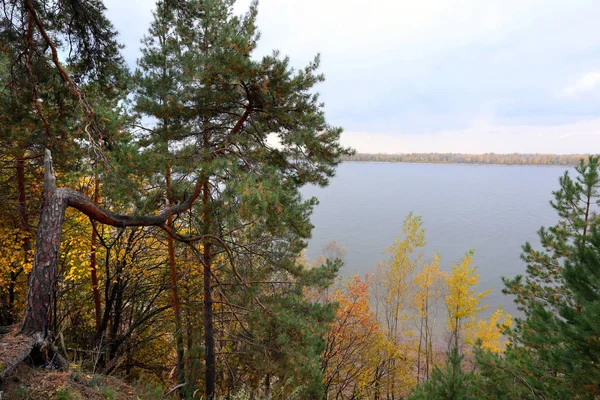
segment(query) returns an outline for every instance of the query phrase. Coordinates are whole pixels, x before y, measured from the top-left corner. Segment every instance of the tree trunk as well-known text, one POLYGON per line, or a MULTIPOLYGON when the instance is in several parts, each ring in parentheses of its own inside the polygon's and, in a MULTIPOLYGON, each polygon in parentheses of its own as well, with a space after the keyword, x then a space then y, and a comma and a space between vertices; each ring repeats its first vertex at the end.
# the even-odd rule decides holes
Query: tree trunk
POLYGON ((216 374, 215 351, 213 324, 213 317, 211 283, 211 262, 210 243, 204 243, 203 262, 204 292, 204 319, 205 341, 206 382, 206 400, 215 400, 215 388, 216 374))
POLYGON ((28 262, 28 255, 31 249, 31 240, 30 236, 31 230, 29 223, 29 214, 26 199, 25 182, 24 161, 23 157, 16 160, 16 177, 18 196, 18 209, 20 229, 24 233, 23 246, 25 262, 28 262))
MULTIPOLYGON (((184 345, 179 299, 177 285, 177 280, 176 263, 174 245, 174 240, 170 234, 167 238, 168 242, 169 266, 172 300, 172 304, 175 320, 175 335, 177 354, 177 381, 178 385, 185 385, 185 368, 184 345)), ((170 192, 171 170, 167 165, 166 174, 166 186, 168 205, 171 205, 170 192)), ((173 221, 171 217, 166 221, 169 227, 173 232, 173 221)), ((184 398, 186 389, 182 386, 179 390, 180 397, 184 398)))
POLYGON ((265 399, 269 400, 271 397, 271 379, 270 374, 267 373, 266 377, 265 378, 265 382, 264 387, 265 385, 264 391, 265 399))
POLYGON ((34 336, 40 341, 47 341, 50 336, 50 330, 59 254, 60 243, 66 208, 70 206, 77 209, 96 221, 118 227, 137 226, 159 226, 168 229, 165 225, 169 217, 188 210, 201 193, 203 187, 202 181, 198 181, 191 196, 184 201, 172 207, 168 207, 159 214, 143 216, 134 216, 115 214, 103 209, 80 192, 64 188, 55 188, 55 179, 50 151, 46 149, 44 164, 44 186, 42 204, 38 226, 33 268, 30 276, 26 307, 21 332, 25 334, 34 336))
MULTIPOLYGON (((96 224, 94 220, 91 220, 92 228, 91 238, 90 261, 91 279, 95 313, 96 337, 99 337, 102 323, 101 300, 100 301, 99 283, 97 271, 97 261, 96 257, 97 239, 96 224)), ((94 202, 97 203, 99 199, 99 184, 98 177, 94 176, 94 202)))
POLYGON ((123 296, 124 288, 122 276, 122 268, 119 268, 116 279, 115 286, 116 295, 113 312, 113 319, 111 323, 108 340, 109 344, 109 363, 116 357, 118 348, 119 348, 121 342, 118 338, 119 329, 121 325, 121 319, 123 311, 123 296))
MULTIPOLYGON (((206 240, 203 243, 203 272, 204 304, 204 324, 205 346, 205 361, 206 369, 205 373, 206 383, 206 400, 215 400, 216 373, 215 350, 213 316, 213 306, 211 282, 211 265, 212 261, 211 250, 211 243, 206 240)), ((212 221, 211 214, 209 184, 207 180, 203 184, 203 195, 202 199, 203 203, 204 225, 205 234, 207 234, 212 221)))
MULTIPOLYGON (((17 197, 17 209, 19 217, 19 226, 23 236, 22 246, 24 253, 24 263, 29 262, 29 254, 31 247, 30 233, 31 231, 29 223, 25 187, 24 161, 23 157, 18 157, 15 161, 17 197)), ((10 281, 8 285, 7 299, 5 299, 5 311, 0 316, 0 325, 12 325, 15 321, 15 291, 17 280, 23 272, 23 267, 15 271, 10 271, 10 281)))
POLYGON ((380 398, 380 384, 381 376, 379 372, 380 367, 382 367, 382 363, 379 363, 375 371, 375 375, 374 396, 374 400, 379 400, 380 398))
POLYGON ((22 328, 22 332, 28 335, 35 335, 37 340, 47 340, 49 336, 54 301, 61 233, 68 201, 64 192, 55 190, 55 181, 50 153, 47 149, 44 164, 44 189, 36 239, 36 244, 33 268, 30 274, 26 306, 22 328))

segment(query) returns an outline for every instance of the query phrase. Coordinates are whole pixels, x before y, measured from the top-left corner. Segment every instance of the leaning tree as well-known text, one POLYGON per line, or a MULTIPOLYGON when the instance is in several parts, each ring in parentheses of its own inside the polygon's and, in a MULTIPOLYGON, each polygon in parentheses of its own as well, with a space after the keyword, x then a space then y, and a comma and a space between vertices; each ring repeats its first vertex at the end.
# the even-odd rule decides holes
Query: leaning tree
MULTIPOLYGON (((165 21, 177 46, 149 38, 137 81, 137 110, 158 120, 156 125, 144 129, 151 133, 141 141, 151 150, 169 152, 169 144, 188 155, 178 178, 188 186, 185 196, 168 204, 160 213, 138 216, 109 212, 79 191, 56 186, 50 150, 45 151, 43 195, 37 232, 34 258, 21 333, 34 339, 35 349, 51 349, 51 320, 62 227, 67 207, 75 208, 96 222, 117 227, 156 226, 178 241, 201 242, 199 259, 204 271, 204 329, 206 352, 206 396, 213 399, 215 380, 214 337, 212 333, 212 267, 217 249, 230 253, 235 241, 234 232, 247 225, 260 226, 253 235, 269 235, 279 242, 289 239, 292 253, 300 251, 310 233, 309 213, 315 200, 303 201, 298 188, 307 183, 326 185, 341 157, 351 152, 339 144, 341 129, 326 124, 323 107, 313 89, 324 77, 317 73, 318 59, 297 72, 276 52, 259 60, 251 58, 258 37, 255 25, 256 5, 242 18, 232 15, 233 0, 209 2, 192 1, 159 2, 158 18, 161 11, 178 12, 181 17, 165 21), (197 216, 198 236, 191 238, 174 232, 172 218, 192 210, 197 216), (168 73, 177 73, 176 92, 164 84, 168 73)), ((58 78, 81 111, 77 120, 84 126, 79 142, 93 150, 92 156, 105 163, 103 148, 111 147, 111 138, 81 86, 85 83, 100 83, 112 88, 120 60, 112 28, 104 16, 102 2, 4 0, 3 5, 14 12, 3 20, 18 55, 35 54, 41 65, 52 65, 47 72, 58 78), (59 56, 59 44, 70 47, 77 56, 68 60, 73 69, 64 68, 59 56), (85 72, 75 76, 70 74, 78 68, 85 72), (61 33, 65 33, 66 41, 58 42, 61 33)), ((38 99, 44 95, 39 75, 25 74, 32 89, 31 102, 47 133, 37 146, 54 148, 65 139, 52 136, 52 127, 38 99)), ((28 71, 29 64, 26 60, 23 70, 28 71)))

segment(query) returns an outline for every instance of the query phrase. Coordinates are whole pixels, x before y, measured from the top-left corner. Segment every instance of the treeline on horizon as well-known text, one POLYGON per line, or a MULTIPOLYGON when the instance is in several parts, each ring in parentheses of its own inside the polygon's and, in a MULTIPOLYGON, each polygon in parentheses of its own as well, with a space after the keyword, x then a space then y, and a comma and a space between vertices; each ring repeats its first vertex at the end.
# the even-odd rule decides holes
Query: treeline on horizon
MULTIPOLYGON (((233 14, 234 0, 158 1, 134 71, 124 61, 117 35, 100 0, 10 0, 0 6, 0 188, 0 399, 128 399, 282 400, 405 399, 409 400, 490 399, 600 399, 600 392, 600 157, 564 159, 571 168, 560 178, 550 204, 556 213, 553 223, 539 229, 537 242, 522 246, 523 274, 504 279, 504 291, 523 313, 515 320, 499 308, 482 320, 486 290, 480 292, 471 250, 450 266, 422 253, 427 240, 421 217, 409 214, 383 259, 369 276, 340 277, 344 250, 329 245, 317 261, 303 256, 313 228, 310 218, 318 199, 302 197, 305 185, 327 186, 341 160, 349 160, 353 151, 340 145, 341 128, 329 124, 314 88, 322 79, 318 56, 303 69, 292 69, 289 59, 276 52, 258 59, 254 53, 258 39, 256 1, 240 16, 233 14), (108 378, 140 386, 136 397, 124 386, 118 392, 106 386, 108 378), (94 387, 101 393, 83 395, 80 390, 94 387), (271 134, 280 138, 280 146, 269 144, 271 134)), ((495 226, 477 221, 472 221, 493 244, 495 226)), ((384 154, 369 161, 391 161, 384 154)))
POLYGON ((532 154, 520 153, 504 154, 490 153, 478 154, 456 153, 399 153, 395 154, 379 153, 355 153, 357 154, 344 156, 342 161, 363 162, 417 163, 450 164, 474 164, 497 165, 547 165, 570 166, 577 165, 581 159, 587 159, 588 155, 584 154, 569 154, 565 155, 551 154, 532 154))

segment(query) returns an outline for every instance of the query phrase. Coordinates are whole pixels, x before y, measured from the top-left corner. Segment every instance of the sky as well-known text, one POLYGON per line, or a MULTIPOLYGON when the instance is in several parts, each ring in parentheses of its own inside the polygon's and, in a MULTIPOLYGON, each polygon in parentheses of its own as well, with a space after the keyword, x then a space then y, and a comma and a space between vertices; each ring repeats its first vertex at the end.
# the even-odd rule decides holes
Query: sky
MULTIPOLYGON (((319 53, 326 81, 318 86, 329 123, 344 128, 341 141, 359 152, 383 153, 433 152, 494 153, 555 153, 560 154, 600 152, 600 0, 260 0, 257 24, 262 36, 254 57, 270 54, 275 48, 288 56, 293 66, 301 69, 319 53)), ((147 33, 155 0, 105 0, 108 16, 119 32, 126 60, 133 69, 139 56, 140 40, 147 33)), ((238 0, 234 11, 239 14, 246 10, 251 0, 238 0)))

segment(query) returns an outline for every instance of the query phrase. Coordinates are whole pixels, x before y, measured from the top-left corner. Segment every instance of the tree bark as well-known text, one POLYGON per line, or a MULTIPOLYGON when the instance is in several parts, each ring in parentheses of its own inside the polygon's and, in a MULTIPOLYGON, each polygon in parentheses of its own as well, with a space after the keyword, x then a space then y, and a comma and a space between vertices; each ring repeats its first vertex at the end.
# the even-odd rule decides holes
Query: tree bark
MULTIPOLYGON (((96 260, 97 237, 96 224, 94 220, 91 220, 92 227, 90 255, 90 264, 92 287, 95 313, 96 335, 99 338, 102 321, 101 302, 100 298, 98 274, 97 273, 97 258, 96 260)), ((99 199, 99 186, 98 177, 94 176, 94 202, 97 203, 99 199)))
POLYGON ((55 189, 55 179, 52 167, 52 160, 49 150, 46 150, 46 156, 44 162, 44 184, 42 204, 38 225, 34 263, 29 279, 29 285, 24 320, 22 326, 22 332, 28 335, 35 335, 37 340, 47 339, 49 337, 52 313, 52 307, 54 303, 56 277, 62 227, 64 222, 65 213, 68 203, 66 193, 55 189))
MULTIPOLYGON (((169 267, 171 288, 172 302, 175 320, 175 335, 177 354, 177 385, 185 385, 185 369, 184 346, 180 307, 177 285, 177 281, 176 262, 174 246, 174 240, 171 235, 167 235, 169 260, 169 267)), ((166 186, 168 205, 171 205, 170 193, 171 171, 168 165, 166 171, 166 186)), ((170 230, 173 231, 173 220, 170 216, 167 223, 170 230)), ((184 398, 185 391, 182 386, 178 390, 181 398, 184 398)))
MULTIPOLYGON (((211 243, 206 240, 203 243, 203 273, 204 305, 204 324, 205 346, 205 357, 206 369, 205 373, 206 383, 206 400, 215 400, 216 373, 215 350, 213 316, 213 306, 211 280, 211 265, 212 261, 211 252, 211 243)), ((211 224, 210 194, 208 181, 206 180, 203 185, 203 208, 205 231, 206 235, 211 224)))
POLYGON ((39 219, 33 267, 30 277, 25 314, 21 329, 22 333, 35 336, 40 340, 47 340, 50 335, 50 328, 57 272, 57 267, 62 229, 64 221, 66 208, 70 206, 79 210, 95 221, 118 227, 137 226, 159 226, 164 227, 169 217, 188 210, 201 193, 203 187, 201 179, 198 181, 191 196, 183 202, 172 207, 168 207, 158 215, 137 216, 123 215, 112 213, 100 207, 82 193, 74 190, 63 188, 55 188, 55 179, 50 151, 46 149, 44 164, 44 185, 42 205, 39 219))
POLYGON ((203 265, 204 287, 204 319, 205 341, 206 382, 206 396, 207 400, 215 400, 215 391, 216 371, 214 333, 213 322, 213 317, 211 283, 211 257, 210 250, 211 243, 204 244, 204 261, 203 265))
MULTIPOLYGON (((24 263, 29 262, 29 255, 31 248, 29 217, 26 199, 24 165, 25 167, 24 157, 18 157, 15 161, 17 197, 17 209, 19 217, 19 227, 23 235, 23 239, 22 246, 24 254, 24 263)), ((6 312, 0 315, 0 325, 12 325, 15 321, 15 292, 17 280, 23 272, 23 268, 20 268, 16 271, 10 271, 10 279, 5 307, 6 312)))
POLYGON ((16 177, 18 196, 18 209, 20 228, 25 235, 23 241, 23 248, 25 255, 25 262, 28 262, 28 254, 31 249, 31 242, 29 234, 32 232, 29 223, 29 216, 26 198, 25 184, 24 161, 23 157, 16 160, 16 177))

